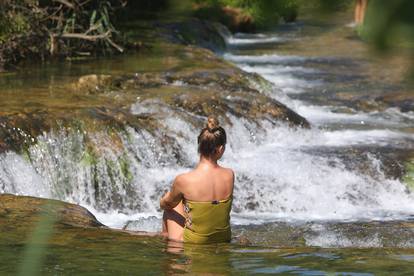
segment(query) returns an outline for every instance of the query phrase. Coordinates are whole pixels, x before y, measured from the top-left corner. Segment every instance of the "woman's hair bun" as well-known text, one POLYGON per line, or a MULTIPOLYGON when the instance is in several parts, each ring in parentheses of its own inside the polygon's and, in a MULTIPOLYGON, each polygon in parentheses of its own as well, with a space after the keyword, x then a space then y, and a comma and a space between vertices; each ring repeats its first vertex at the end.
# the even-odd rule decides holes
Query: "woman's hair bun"
POLYGON ((206 126, 209 131, 212 131, 218 128, 219 126, 219 122, 217 118, 215 116, 211 115, 210 115, 207 120, 207 124, 206 126))
POLYGON ((220 127, 218 119, 213 115, 208 117, 206 125, 201 131, 197 139, 198 143, 198 151, 201 156, 210 157, 216 156, 217 151, 218 147, 225 145, 227 140, 225 130, 221 127, 220 127))

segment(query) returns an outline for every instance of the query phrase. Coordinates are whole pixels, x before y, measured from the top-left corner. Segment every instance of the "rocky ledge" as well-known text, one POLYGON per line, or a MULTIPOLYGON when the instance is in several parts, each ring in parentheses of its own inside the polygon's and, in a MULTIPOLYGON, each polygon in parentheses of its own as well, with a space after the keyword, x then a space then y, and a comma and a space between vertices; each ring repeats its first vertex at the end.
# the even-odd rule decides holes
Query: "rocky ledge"
POLYGON ((76 227, 104 227, 104 225, 97 220, 93 214, 86 209, 78 205, 55 200, 39 198, 27 196, 19 196, 8 194, 0 194, 0 225, 13 225, 13 227, 19 227, 26 226, 38 223, 41 219, 50 218, 55 226, 60 226, 64 225, 76 227))
MULTIPOLYGON (((101 130, 130 128, 143 129, 152 132, 160 126, 154 113, 132 112, 131 106, 152 101, 157 101, 168 107, 171 113, 179 108, 195 117, 206 117, 210 114, 217 114, 224 123, 230 123, 229 116, 235 116, 260 125, 260 121, 269 121, 273 124, 283 122, 295 127, 309 127, 307 120, 267 94, 270 84, 258 75, 247 73, 224 61, 208 50, 191 46, 174 46, 178 52, 173 52, 176 56, 173 67, 167 70, 154 72, 121 74, 92 74, 82 76, 72 83, 54 83, 52 88, 55 95, 40 96, 17 93, 12 105, 7 104, 7 98, 0 106, 0 153, 9 150, 20 152, 37 143, 38 136, 52 131, 64 129, 75 129, 82 126, 82 131, 92 132, 101 130)), ((191 122, 197 128, 202 127, 202 119, 191 122)), ((163 114, 161 108, 158 113, 163 114)))

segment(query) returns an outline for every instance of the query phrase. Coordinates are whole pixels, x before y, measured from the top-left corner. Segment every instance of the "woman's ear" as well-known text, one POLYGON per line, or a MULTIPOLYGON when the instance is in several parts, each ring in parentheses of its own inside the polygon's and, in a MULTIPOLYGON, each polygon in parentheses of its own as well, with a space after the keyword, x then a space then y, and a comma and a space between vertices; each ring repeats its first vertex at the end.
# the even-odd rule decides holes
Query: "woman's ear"
POLYGON ((225 149, 225 146, 223 145, 219 146, 217 149, 217 153, 220 158, 224 153, 225 149))
POLYGON ((222 152, 224 153, 225 149, 225 145, 221 145, 223 146, 220 146, 222 152))

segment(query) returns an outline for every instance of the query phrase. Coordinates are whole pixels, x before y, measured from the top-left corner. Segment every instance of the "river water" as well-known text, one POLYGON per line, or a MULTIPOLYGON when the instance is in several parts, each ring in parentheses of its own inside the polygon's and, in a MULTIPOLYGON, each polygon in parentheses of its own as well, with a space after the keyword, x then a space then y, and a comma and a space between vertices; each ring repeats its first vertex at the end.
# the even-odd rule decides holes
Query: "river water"
MULTIPOLYGON (((414 195, 403 180, 405 158, 414 152, 414 111, 376 104, 374 99, 388 93, 398 93, 410 89, 403 79, 408 61, 398 57, 387 61, 371 55, 367 46, 353 36, 353 30, 344 25, 336 26, 333 31, 325 26, 297 24, 283 26, 272 32, 260 34, 238 34, 226 37, 228 49, 221 57, 246 71, 256 73, 271 83, 265 87, 257 85, 260 92, 283 103, 311 122, 311 129, 293 128, 282 122, 251 121, 228 114, 229 122, 223 123, 229 134, 229 144, 222 163, 234 169, 237 175, 231 221, 237 235, 245 235, 256 247, 238 247, 206 249, 218 254, 210 261, 227 260, 217 268, 217 273, 289 273, 309 275, 324 275, 328 272, 349 273, 364 275, 388 270, 395 265, 402 266, 402 273, 414 265, 414 232, 400 223, 413 221, 414 195), (277 246, 302 247, 299 251, 291 249, 279 250, 277 246), (343 249, 349 247, 371 248, 370 251, 343 249), (382 247, 396 247, 388 252, 380 251, 382 247), (377 268, 379 260, 390 266, 377 268), (399 236, 403 239, 391 239, 389 235, 399 236), (367 253, 367 259, 357 260, 367 253), (334 249, 315 249, 314 246, 334 249)), ((128 109, 135 116, 149 114, 161 122, 162 128, 157 132, 139 131, 128 126, 117 136, 124 149, 118 150, 105 132, 83 129, 72 132, 63 129, 44 132, 36 137, 37 143, 29 147, 26 154, 8 151, 0 155, 0 192, 46 197, 77 203, 88 208, 105 224, 111 227, 145 231, 159 231, 161 214, 157 202, 164 189, 168 188, 175 175, 190 169, 197 161, 196 146, 196 128, 189 121, 203 119, 186 110, 179 110, 157 99, 138 99, 128 109), (84 148, 89 141, 100 146, 100 159, 91 161, 84 148), (160 141, 166 129, 172 139, 160 141)), ((113 73, 150 70, 144 65, 139 65, 143 58, 134 62, 130 57, 92 66, 87 63, 74 64, 71 70, 67 67, 36 68, 33 75, 23 73, 3 77, 2 83, 8 96, 7 108, 14 111, 25 109, 12 101, 13 94, 25 99, 24 91, 30 84, 38 94, 30 97, 26 104, 46 105, 42 99, 57 95, 65 101, 64 88, 53 83, 71 80, 88 73, 113 73)), ((197 271, 197 249, 193 249, 191 266, 179 256, 168 259, 173 270, 197 271)), ((177 82, 176 87, 186 89, 187 83, 177 82)), ((157 56, 145 64, 160 63, 157 56)), ((64 108, 61 103, 52 103, 53 108, 64 108)), ((157 70, 169 65, 162 63, 157 70)), ((158 243, 154 248, 163 248, 158 243)))

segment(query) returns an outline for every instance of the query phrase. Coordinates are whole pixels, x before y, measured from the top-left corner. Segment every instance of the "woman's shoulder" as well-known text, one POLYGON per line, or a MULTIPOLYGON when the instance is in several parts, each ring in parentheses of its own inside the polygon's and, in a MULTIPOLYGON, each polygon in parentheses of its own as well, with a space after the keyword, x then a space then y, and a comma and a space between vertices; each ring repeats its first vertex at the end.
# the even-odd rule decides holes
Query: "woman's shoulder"
POLYGON ((233 170, 233 169, 225 167, 221 167, 221 169, 226 176, 231 178, 234 179, 235 175, 234 171, 233 170))
POLYGON ((176 184, 184 185, 189 182, 191 182, 194 177, 194 170, 192 171, 190 171, 183 173, 177 175, 174 182, 178 183, 176 184))
POLYGON ((228 173, 234 174, 234 170, 230 168, 222 166, 219 167, 224 171, 228 173))

